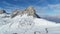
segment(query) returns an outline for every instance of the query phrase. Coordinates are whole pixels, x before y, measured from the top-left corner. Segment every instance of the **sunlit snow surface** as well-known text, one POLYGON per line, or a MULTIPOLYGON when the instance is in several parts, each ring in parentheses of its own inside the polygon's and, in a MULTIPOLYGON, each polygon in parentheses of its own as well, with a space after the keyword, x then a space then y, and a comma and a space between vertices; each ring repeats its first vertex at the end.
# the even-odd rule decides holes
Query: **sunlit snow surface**
POLYGON ((55 22, 51 22, 44 19, 39 18, 35 18, 31 16, 27 16, 27 14, 22 15, 24 16, 19 15, 13 18, 7 17, 3 17, 7 15, 8 16, 10 15, 4 14, 0 14, 0 34, 60 34, 60 24, 56 24, 55 22))

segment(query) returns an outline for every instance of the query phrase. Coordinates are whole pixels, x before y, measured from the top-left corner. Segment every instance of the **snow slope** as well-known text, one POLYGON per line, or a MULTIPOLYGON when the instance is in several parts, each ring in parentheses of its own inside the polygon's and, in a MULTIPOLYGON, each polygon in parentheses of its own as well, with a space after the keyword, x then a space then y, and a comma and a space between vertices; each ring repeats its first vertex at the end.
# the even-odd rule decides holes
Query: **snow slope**
POLYGON ((56 24, 55 22, 51 22, 44 19, 39 18, 41 19, 38 18, 34 18, 33 16, 27 16, 27 14, 22 15, 24 16, 19 15, 13 18, 8 17, 10 18, 2 18, 6 15, 4 14, 2 15, 0 15, 0 20, 1 18, 0 23, 0 34, 60 34, 60 30, 59 27, 60 29, 60 24, 56 24), (55 28, 56 28, 56 29, 55 30, 55 28))

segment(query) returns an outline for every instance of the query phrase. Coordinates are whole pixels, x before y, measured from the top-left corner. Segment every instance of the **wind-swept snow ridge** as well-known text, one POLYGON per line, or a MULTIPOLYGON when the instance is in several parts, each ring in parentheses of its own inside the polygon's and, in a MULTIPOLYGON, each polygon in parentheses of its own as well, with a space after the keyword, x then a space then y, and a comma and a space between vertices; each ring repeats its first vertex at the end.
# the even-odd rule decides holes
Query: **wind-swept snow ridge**
POLYGON ((9 21, 11 21, 9 17, 10 15, 3 13, 5 14, 0 14, 0 26, 5 25, 9 23, 11 22, 9 21))
MULTIPOLYGON (((6 24, 2 25, 0 28, 0 34, 16 34, 14 33, 21 34, 35 34, 33 33, 37 31, 38 33, 38 31, 43 34, 45 34, 46 33, 45 28, 54 27, 60 26, 60 24, 57 24, 53 22, 48 21, 44 19, 39 18, 35 18, 32 16, 27 16, 27 14, 23 14, 23 16, 19 15, 15 16, 17 17, 12 18, 8 17, 10 18, 6 18, 2 19, 1 17, 2 21, 0 21, 1 24, 3 20, 6 19, 5 22, 6 20, 6 24), (9 21, 9 22, 8 23, 8 21, 9 21)), ((4 23, 4 22, 3 21, 3 23, 4 23)))

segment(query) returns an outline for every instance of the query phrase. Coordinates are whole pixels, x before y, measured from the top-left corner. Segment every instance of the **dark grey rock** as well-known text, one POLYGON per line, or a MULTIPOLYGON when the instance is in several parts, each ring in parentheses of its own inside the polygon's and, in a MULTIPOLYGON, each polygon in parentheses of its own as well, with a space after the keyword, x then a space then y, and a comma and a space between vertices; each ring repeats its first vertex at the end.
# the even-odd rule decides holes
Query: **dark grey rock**
POLYGON ((6 11, 4 10, 0 10, 0 14, 6 13, 6 11))

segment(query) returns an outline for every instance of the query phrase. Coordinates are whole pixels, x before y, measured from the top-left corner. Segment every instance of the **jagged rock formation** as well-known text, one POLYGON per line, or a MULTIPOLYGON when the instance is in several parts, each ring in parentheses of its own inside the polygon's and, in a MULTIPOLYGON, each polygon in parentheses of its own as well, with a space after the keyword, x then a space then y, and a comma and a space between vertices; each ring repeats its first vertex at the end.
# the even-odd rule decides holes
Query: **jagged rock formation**
POLYGON ((29 7, 22 11, 17 9, 16 10, 12 12, 11 16, 12 18, 16 16, 17 15, 29 14, 28 15, 28 16, 32 16, 35 17, 40 18, 36 13, 34 8, 31 6, 29 6, 29 7))
POLYGON ((4 10, 0 10, 0 14, 6 13, 6 11, 4 10))
POLYGON ((16 10, 12 12, 11 17, 12 18, 16 16, 17 15, 19 15, 17 14, 21 11, 17 9, 16 10))
POLYGON ((28 13, 28 16, 32 16, 35 17, 40 18, 36 13, 35 9, 31 6, 30 6, 24 10, 26 11, 24 12, 28 13))

